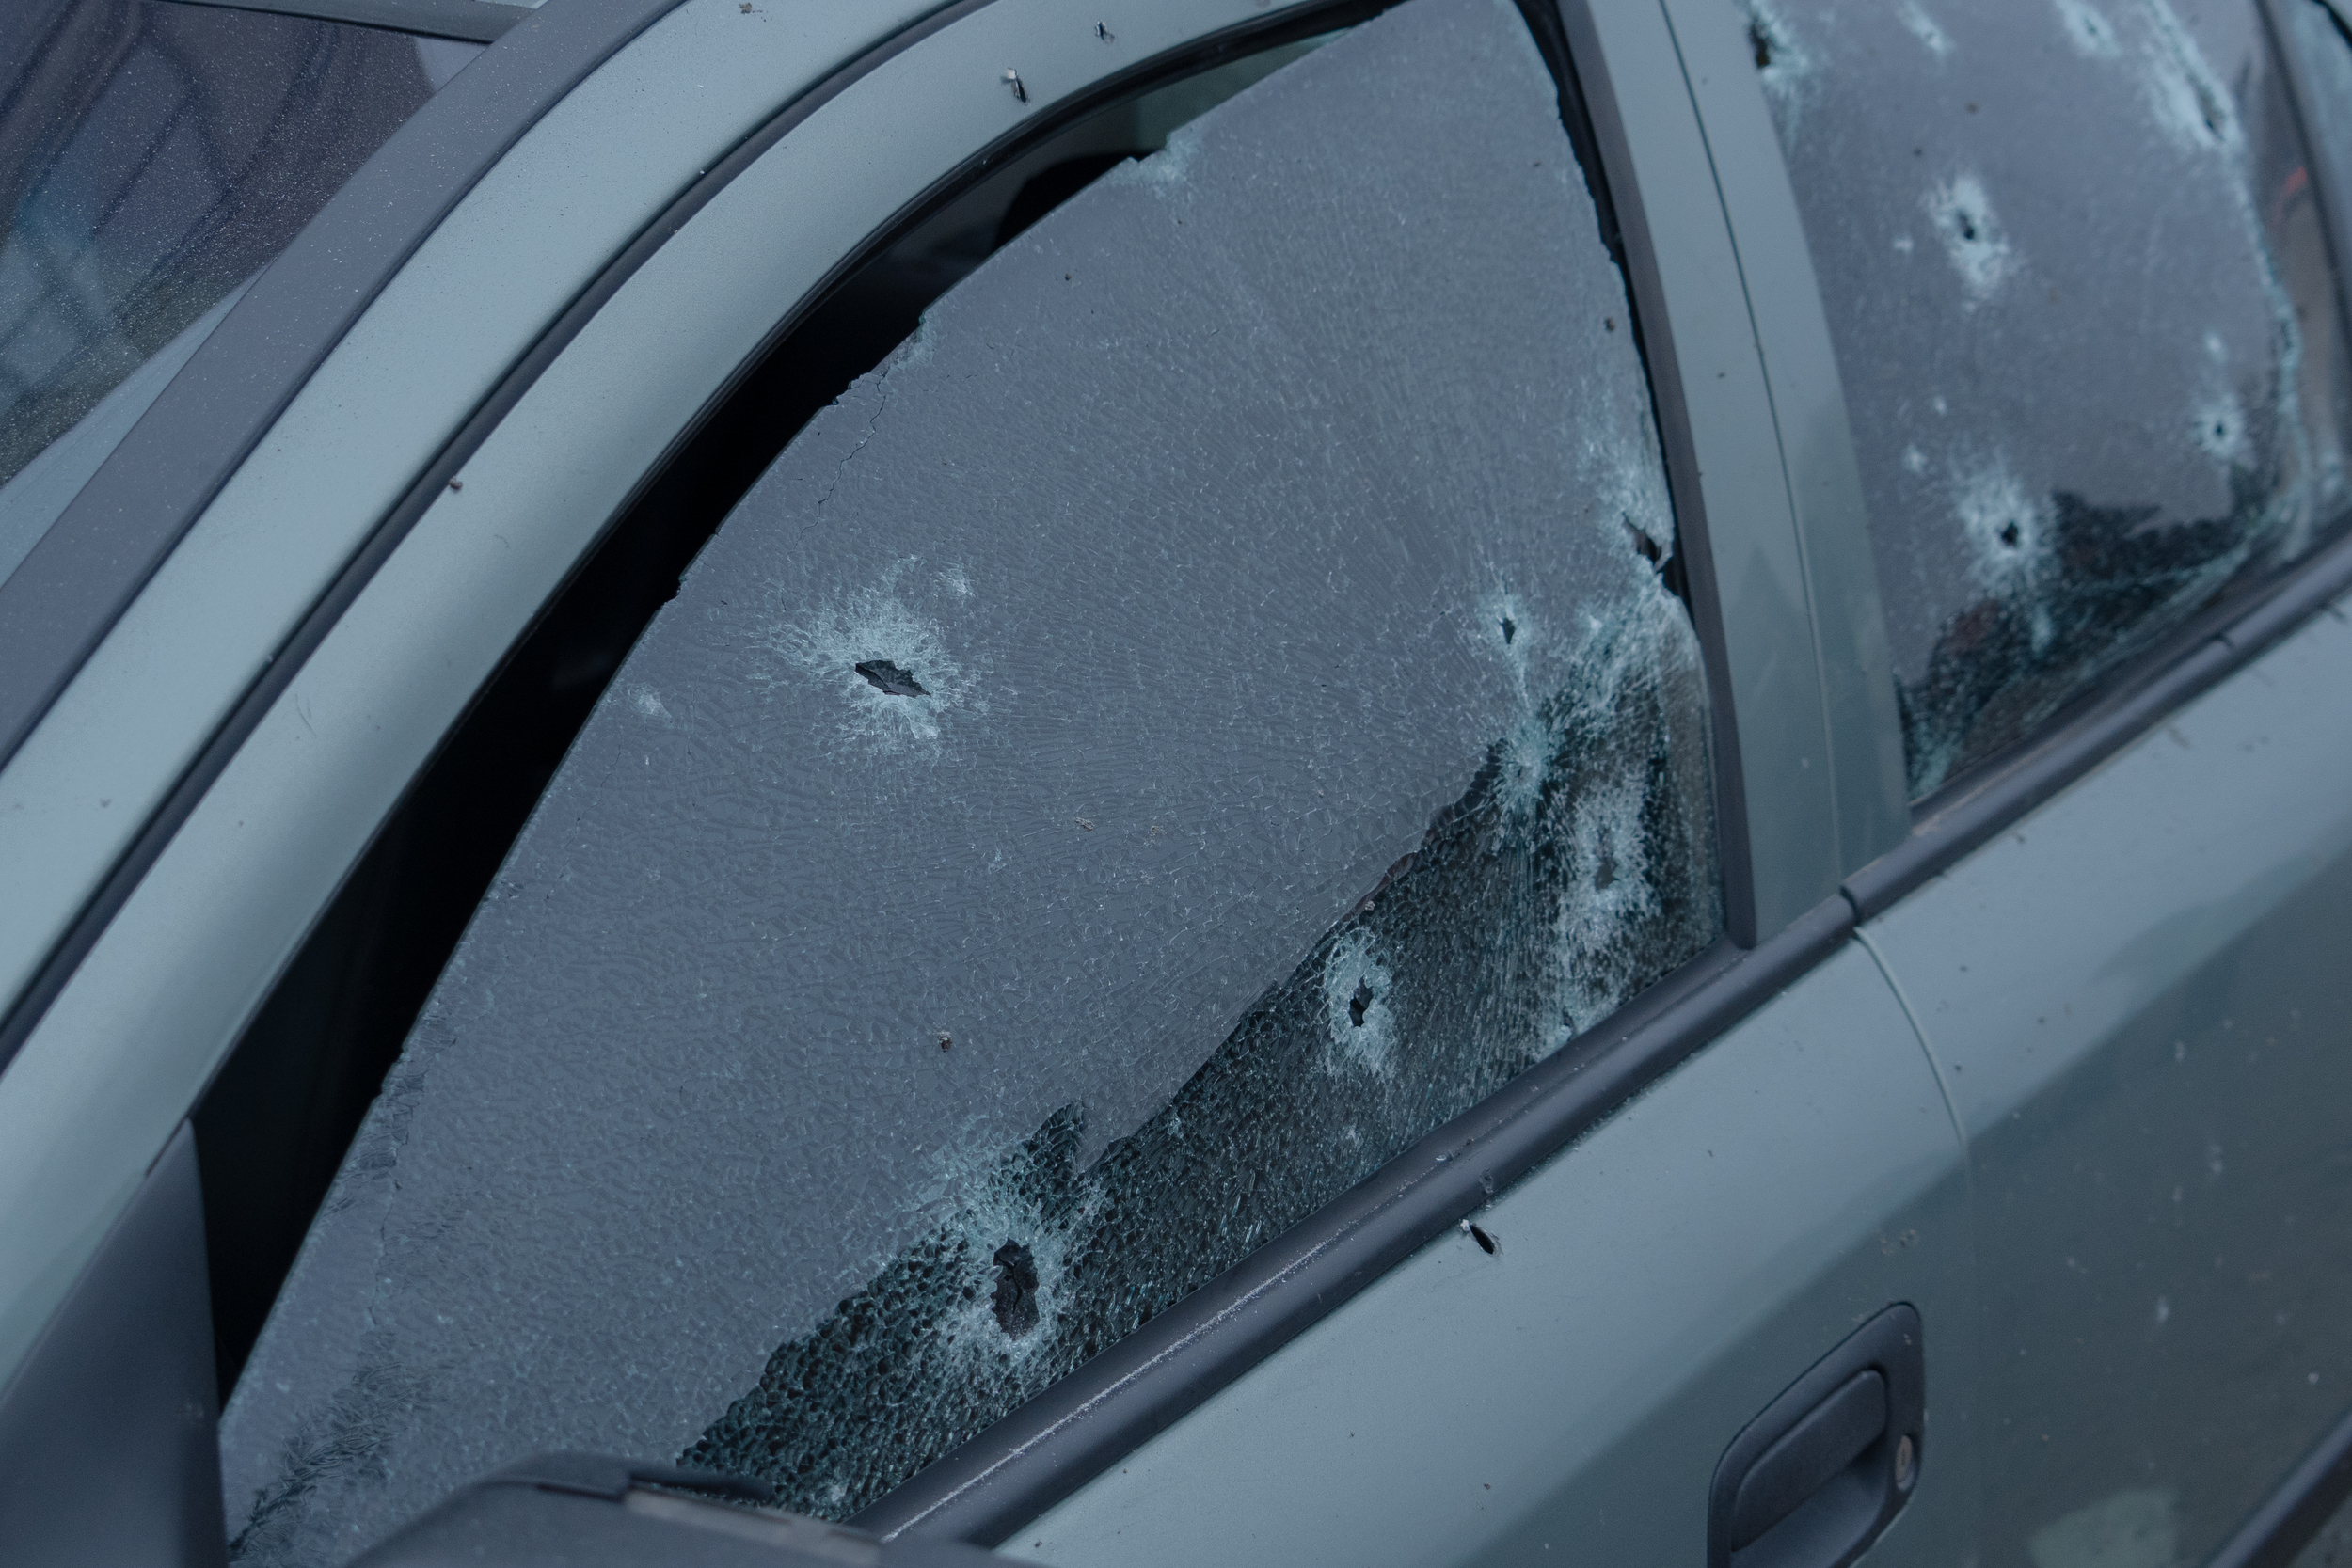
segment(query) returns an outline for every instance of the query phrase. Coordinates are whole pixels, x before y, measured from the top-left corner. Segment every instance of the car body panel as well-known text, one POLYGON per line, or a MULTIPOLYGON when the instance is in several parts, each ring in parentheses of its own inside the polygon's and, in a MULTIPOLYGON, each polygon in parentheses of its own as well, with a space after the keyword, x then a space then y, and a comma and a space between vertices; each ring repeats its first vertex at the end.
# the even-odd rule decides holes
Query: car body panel
POLYGON ((1229 1560, 1360 1563, 1699 1561, 1705 1554, 1708 1481, 1724 1449, 1752 1417, 1858 1324, 1893 1301, 1915 1306, 1925 1325, 1930 1404, 1919 1489, 1871 1561, 1964 1561, 1973 1531, 1974 1487, 1966 1416, 1970 1252, 1961 1142, 1916 1035, 1867 954, 1852 942, 1476 1217, 1500 1245, 1489 1257, 1464 1232, 1449 1232, 1202 1407, 1007 1543, 1009 1551, 1065 1568, 1229 1560))
POLYGON ((2340 721, 2352 666, 2352 624, 2328 611, 1863 929, 1915 1009, 1968 1132, 1978 1212, 1988 1561, 2056 1565, 2098 1532, 2164 1544, 2166 1560, 2200 1560, 2270 1491, 2345 1407, 2352 1353, 2339 1331, 2352 1307, 2341 1218, 2352 1187, 2341 1121, 2352 1090, 2352 985, 2342 960, 2352 928, 2352 729, 2340 721))

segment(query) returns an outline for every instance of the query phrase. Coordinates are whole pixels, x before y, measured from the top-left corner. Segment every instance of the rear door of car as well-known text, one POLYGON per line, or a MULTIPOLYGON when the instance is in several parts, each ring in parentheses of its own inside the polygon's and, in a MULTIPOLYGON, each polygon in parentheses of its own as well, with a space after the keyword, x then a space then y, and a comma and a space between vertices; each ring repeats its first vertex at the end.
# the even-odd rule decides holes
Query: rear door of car
POLYGON ((1851 396, 1903 706, 1915 830, 1905 846, 1847 880, 1862 930, 1925 1035, 1969 1143, 1980 1309, 1978 1404, 1985 1562, 2024 1565, 2279 1560, 2344 1452, 2347 1166, 2340 1111, 2352 1090, 2344 944, 2352 928, 2352 818, 2344 793, 2352 648, 2343 618, 2345 394, 2341 285, 2344 39, 2323 6, 2033 5, 1872 9, 1812 4, 1751 7, 1748 27, 1805 214, 1851 396))

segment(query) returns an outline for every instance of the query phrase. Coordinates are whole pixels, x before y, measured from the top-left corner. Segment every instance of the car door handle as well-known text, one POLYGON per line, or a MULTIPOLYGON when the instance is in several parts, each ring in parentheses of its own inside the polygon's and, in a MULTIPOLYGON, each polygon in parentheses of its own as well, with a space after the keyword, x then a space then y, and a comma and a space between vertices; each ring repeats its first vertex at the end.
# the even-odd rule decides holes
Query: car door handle
POLYGON ((1844 1568, 1874 1541, 1908 1499, 1919 1475, 1924 1432, 1924 1359, 1919 1318, 1914 1308, 1899 1304, 1882 1312, 1809 1370, 1735 1437, 1716 1467, 1708 1513, 1708 1568, 1844 1568))

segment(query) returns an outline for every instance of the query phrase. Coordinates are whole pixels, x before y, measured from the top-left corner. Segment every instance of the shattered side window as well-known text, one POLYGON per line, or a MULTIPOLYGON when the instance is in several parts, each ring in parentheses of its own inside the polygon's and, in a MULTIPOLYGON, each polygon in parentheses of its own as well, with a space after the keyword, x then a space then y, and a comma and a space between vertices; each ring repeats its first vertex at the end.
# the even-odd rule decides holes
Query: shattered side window
POLYGON ((2287 98, 2251 0, 2178 9, 2159 0, 1745 0, 1748 45, 1771 105, 1807 230, 1854 425, 1902 712, 1911 793, 1915 800, 2026 736, 2233 586, 2307 552, 2344 514, 2345 355, 2321 223, 2287 98))
POLYGON ((1540 58, 1510 0, 1412 0, 1280 69, 1044 214, 936 303, 914 337, 798 436, 723 526, 612 684, 472 925, 361 1133, 224 1417, 229 1512, 241 1562, 312 1560, 358 1548, 485 1468, 550 1447, 674 1456, 771 1480, 792 1508, 846 1517, 1317 1210, 1706 947, 1720 927, 1700 658, 1687 612, 1662 580, 1677 537, 1628 309, 1540 58))

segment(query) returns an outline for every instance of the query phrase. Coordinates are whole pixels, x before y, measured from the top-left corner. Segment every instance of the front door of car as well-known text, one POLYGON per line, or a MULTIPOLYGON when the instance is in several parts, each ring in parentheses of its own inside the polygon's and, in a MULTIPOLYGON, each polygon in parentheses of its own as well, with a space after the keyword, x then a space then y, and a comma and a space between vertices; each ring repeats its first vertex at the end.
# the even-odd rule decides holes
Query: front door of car
MULTIPOLYGON (((1968 1249, 1960 1144, 1927 1056, 1826 879, 1752 952, 1724 941, 1772 788, 1759 740, 1740 810, 1717 792, 1730 689, 1708 681, 1713 605, 1678 536, 1666 461, 1687 414, 1653 406, 1633 308, 1537 38, 1497 0, 1414 0, 1224 83, 1216 110, 1153 99, 990 208, 943 208, 929 238, 988 258, 896 355, 810 423, 745 499, 616 677, 502 872, 376 1104, 223 1416, 230 1528, 246 1562, 339 1556, 501 1461, 548 1447, 602 1449, 755 1474, 804 1511, 983 1536, 1051 1560, 1230 1544, 1383 1559, 1685 1552, 1831 1565, 1888 1523, 1881 1553, 1924 1554, 1970 1533, 1968 1249), (988 1448, 1025 1418, 1059 1470, 1007 1472, 988 1448), (1161 140, 1034 222, 1054 191, 1161 140)), ((1740 436, 1778 463, 1760 401, 1740 436)))

